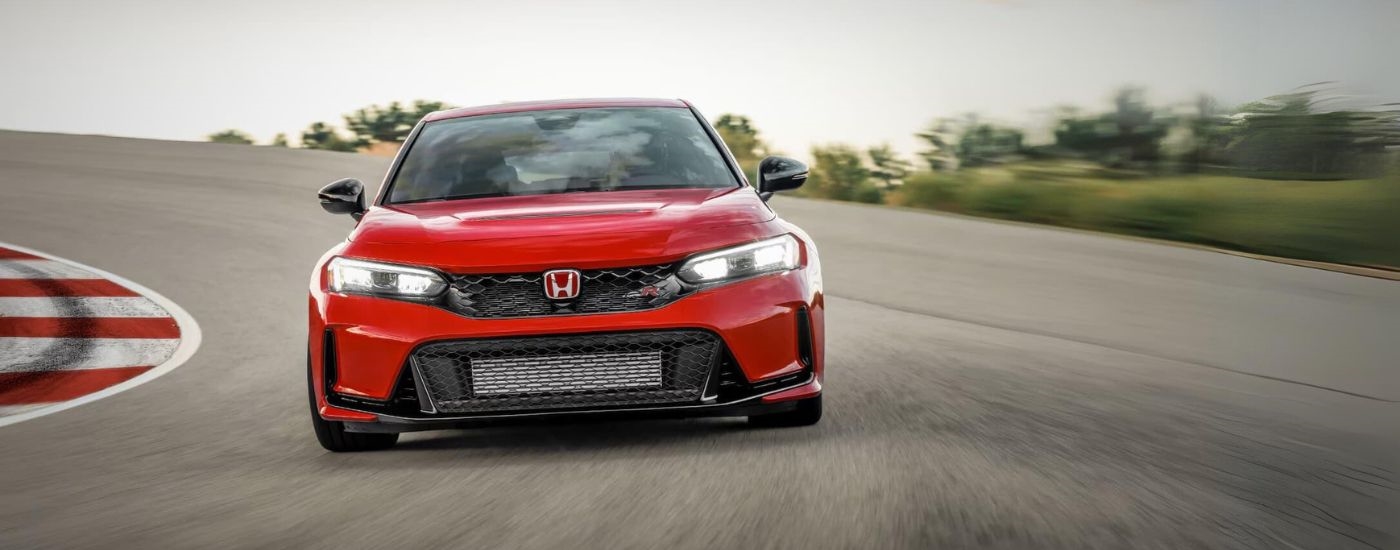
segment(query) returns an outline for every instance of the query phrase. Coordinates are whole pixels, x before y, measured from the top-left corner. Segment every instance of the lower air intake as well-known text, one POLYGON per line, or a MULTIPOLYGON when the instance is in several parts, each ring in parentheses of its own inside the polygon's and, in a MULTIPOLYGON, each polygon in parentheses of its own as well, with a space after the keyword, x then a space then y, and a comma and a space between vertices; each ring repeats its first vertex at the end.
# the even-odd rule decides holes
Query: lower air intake
POLYGON ((441 413, 472 413, 580 408, 586 409, 698 402, 721 349, 719 337, 703 330, 664 331, 495 339, 458 340, 433 343, 420 347, 410 356, 435 407, 441 413))

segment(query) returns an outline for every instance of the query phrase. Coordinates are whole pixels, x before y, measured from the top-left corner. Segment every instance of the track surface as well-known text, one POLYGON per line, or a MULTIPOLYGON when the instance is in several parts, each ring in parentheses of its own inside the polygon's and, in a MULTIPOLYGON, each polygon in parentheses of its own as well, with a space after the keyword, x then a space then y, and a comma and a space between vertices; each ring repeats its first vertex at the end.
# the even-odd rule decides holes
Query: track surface
POLYGON ((928 214, 779 198, 775 208, 810 231, 822 247, 829 293, 828 418, 807 429, 752 430, 735 420, 660 421, 539 426, 411 435, 391 452, 354 455, 323 454, 313 439, 304 401, 305 284, 314 259, 350 229, 350 219, 323 214, 313 200, 316 187, 343 175, 378 181, 386 162, 352 155, 234 146, 0 132, 0 240, 53 252, 134 279, 179 303, 200 322, 205 343, 185 366, 144 386, 79 408, 0 429, 0 548, 288 548, 587 547, 1379 548, 1400 548, 1400 404, 1400 284, 1128 240, 928 214))

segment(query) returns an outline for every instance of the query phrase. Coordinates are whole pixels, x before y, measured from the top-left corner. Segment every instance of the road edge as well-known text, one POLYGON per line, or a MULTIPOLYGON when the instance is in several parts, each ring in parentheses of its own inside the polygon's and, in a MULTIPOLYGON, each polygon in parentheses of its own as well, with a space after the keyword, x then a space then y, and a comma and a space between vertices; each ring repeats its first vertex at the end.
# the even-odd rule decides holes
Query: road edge
POLYGON ((123 382, 71 400, 44 406, 17 414, 0 418, 0 427, 7 426, 57 413, 115 395, 149 382, 174 370, 194 355, 202 341, 202 334, 196 320, 175 302, 152 290, 135 282, 107 271, 31 248, 0 241, 0 246, 76 267, 99 275, 133 291, 154 302, 166 311, 175 320, 180 331, 180 342, 173 354, 162 363, 141 374, 123 382))

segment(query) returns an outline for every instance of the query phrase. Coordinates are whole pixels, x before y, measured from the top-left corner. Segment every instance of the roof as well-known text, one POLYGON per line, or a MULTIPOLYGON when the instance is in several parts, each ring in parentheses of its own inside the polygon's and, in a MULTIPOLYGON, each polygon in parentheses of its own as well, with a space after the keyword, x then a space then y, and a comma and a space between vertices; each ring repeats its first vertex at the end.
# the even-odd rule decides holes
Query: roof
POLYGON ((690 105, 683 100, 673 99, 626 98, 598 98, 596 99, 571 99, 536 101, 516 102, 470 107, 465 107, 435 112, 425 117, 425 122, 464 117, 519 112, 545 110, 620 107, 663 107, 686 108, 690 105))

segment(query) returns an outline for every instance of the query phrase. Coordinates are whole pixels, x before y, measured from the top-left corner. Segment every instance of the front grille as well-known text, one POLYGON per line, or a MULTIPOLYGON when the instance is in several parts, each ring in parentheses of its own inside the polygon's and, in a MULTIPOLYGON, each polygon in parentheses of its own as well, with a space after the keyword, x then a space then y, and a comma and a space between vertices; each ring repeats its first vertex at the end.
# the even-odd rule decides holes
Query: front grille
POLYGON ((705 330, 675 330, 667 331, 445 341, 423 345, 410 356, 420 375, 424 386, 438 412, 455 413, 622 407, 640 405, 698 403, 723 346, 717 336, 705 330))
POLYGON ((674 265, 667 265, 581 271, 580 295, 572 301, 556 301, 545 297, 542 273, 491 275, 454 275, 446 302, 449 309, 470 317, 491 318, 538 316, 557 314, 609 313, 651 309, 673 301, 680 294, 680 285, 674 276, 674 265))

